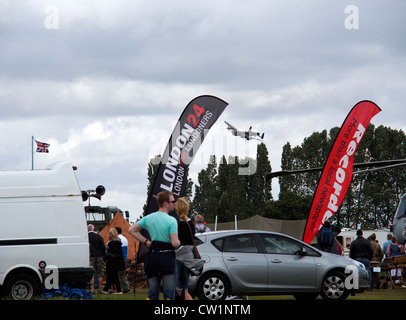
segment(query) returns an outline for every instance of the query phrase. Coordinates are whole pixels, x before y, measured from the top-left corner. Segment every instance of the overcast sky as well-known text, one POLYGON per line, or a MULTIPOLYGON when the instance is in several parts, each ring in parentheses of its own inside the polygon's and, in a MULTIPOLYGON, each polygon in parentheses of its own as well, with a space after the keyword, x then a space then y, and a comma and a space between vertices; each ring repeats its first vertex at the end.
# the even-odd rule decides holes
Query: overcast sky
MULTIPOLYGON (((226 129, 225 120, 245 131, 250 126, 265 134, 264 141, 269 151, 272 170, 279 171, 282 148, 288 141, 294 146, 301 144, 304 138, 317 131, 341 125, 351 108, 360 100, 368 99, 378 104, 382 110, 371 123, 406 130, 405 102, 406 90, 406 4, 405 0, 389 1, 283 0, 279 1, 177 0, 118 0, 114 1, 96 0, 42 1, 0 0, 0 132, 4 147, 0 151, 0 170, 31 170, 31 136, 50 145, 49 154, 34 154, 34 169, 43 169, 53 162, 67 160, 78 167, 77 176, 82 190, 93 189, 101 183, 107 190, 101 202, 92 198, 92 205, 116 206, 129 211, 133 221, 140 215, 147 196, 147 164, 155 154, 162 154, 176 121, 188 102, 197 96, 207 94, 216 96, 230 103, 208 135, 190 167, 192 177, 196 183, 197 172, 206 167, 211 153, 255 157, 257 142, 233 137, 226 129)), ((276 180, 273 185, 275 198, 279 192, 276 180)))

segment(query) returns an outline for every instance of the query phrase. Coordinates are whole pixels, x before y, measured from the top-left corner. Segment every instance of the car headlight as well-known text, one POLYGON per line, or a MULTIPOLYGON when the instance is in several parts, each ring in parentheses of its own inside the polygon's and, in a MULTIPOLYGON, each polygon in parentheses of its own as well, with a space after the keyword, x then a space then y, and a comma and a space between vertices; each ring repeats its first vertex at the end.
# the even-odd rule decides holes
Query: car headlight
POLYGON ((360 262, 356 260, 352 259, 351 258, 352 263, 357 266, 357 267, 361 269, 366 270, 366 269, 363 263, 360 262))

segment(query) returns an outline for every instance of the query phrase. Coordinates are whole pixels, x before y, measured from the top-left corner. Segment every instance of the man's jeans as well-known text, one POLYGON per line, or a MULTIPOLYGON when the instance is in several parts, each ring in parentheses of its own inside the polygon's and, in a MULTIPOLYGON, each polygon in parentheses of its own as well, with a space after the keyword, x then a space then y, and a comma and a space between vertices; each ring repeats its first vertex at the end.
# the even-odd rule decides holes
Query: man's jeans
POLYGON ((369 274, 369 287, 372 288, 372 273, 370 260, 368 258, 364 258, 360 257, 355 259, 356 260, 363 264, 364 264, 365 267, 369 274))
POLYGON ((154 276, 148 279, 149 287, 148 294, 148 298, 151 300, 159 300, 159 295, 161 287, 161 280, 162 282, 162 286, 164 298, 164 300, 174 300, 175 298, 175 274, 173 273, 171 274, 167 274, 158 276, 154 276))

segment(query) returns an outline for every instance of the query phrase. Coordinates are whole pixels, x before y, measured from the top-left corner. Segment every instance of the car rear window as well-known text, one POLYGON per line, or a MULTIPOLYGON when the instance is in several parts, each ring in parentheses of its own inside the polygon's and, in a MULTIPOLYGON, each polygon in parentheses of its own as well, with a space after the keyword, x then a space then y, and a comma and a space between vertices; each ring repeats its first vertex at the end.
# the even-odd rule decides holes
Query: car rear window
POLYGON ((204 243, 205 238, 201 237, 194 237, 194 243, 196 246, 200 245, 204 243))
POLYGON ((216 239, 212 241, 213 246, 220 251, 222 251, 223 246, 224 242, 224 239, 226 238, 219 238, 221 239, 216 239))
POLYGON ((259 251, 257 246, 253 235, 235 235, 233 236, 225 237, 213 240, 212 243, 214 247, 220 251, 225 252, 239 252, 254 253, 258 253, 259 251))
POLYGON ((255 241, 254 236, 249 234, 245 234, 247 235, 241 235, 231 236, 226 238, 226 241, 223 252, 237 252, 256 253, 258 252, 258 248, 255 241))

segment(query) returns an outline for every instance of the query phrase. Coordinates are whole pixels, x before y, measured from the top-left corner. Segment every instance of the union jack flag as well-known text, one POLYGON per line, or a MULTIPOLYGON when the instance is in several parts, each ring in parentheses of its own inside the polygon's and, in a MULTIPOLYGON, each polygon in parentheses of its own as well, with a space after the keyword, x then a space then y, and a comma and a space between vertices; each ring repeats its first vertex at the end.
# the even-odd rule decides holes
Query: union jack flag
POLYGON ((36 152, 43 153, 49 153, 48 147, 51 145, 49 144, 35 140, 35 141, 37 145, 37 147, 36 152))

